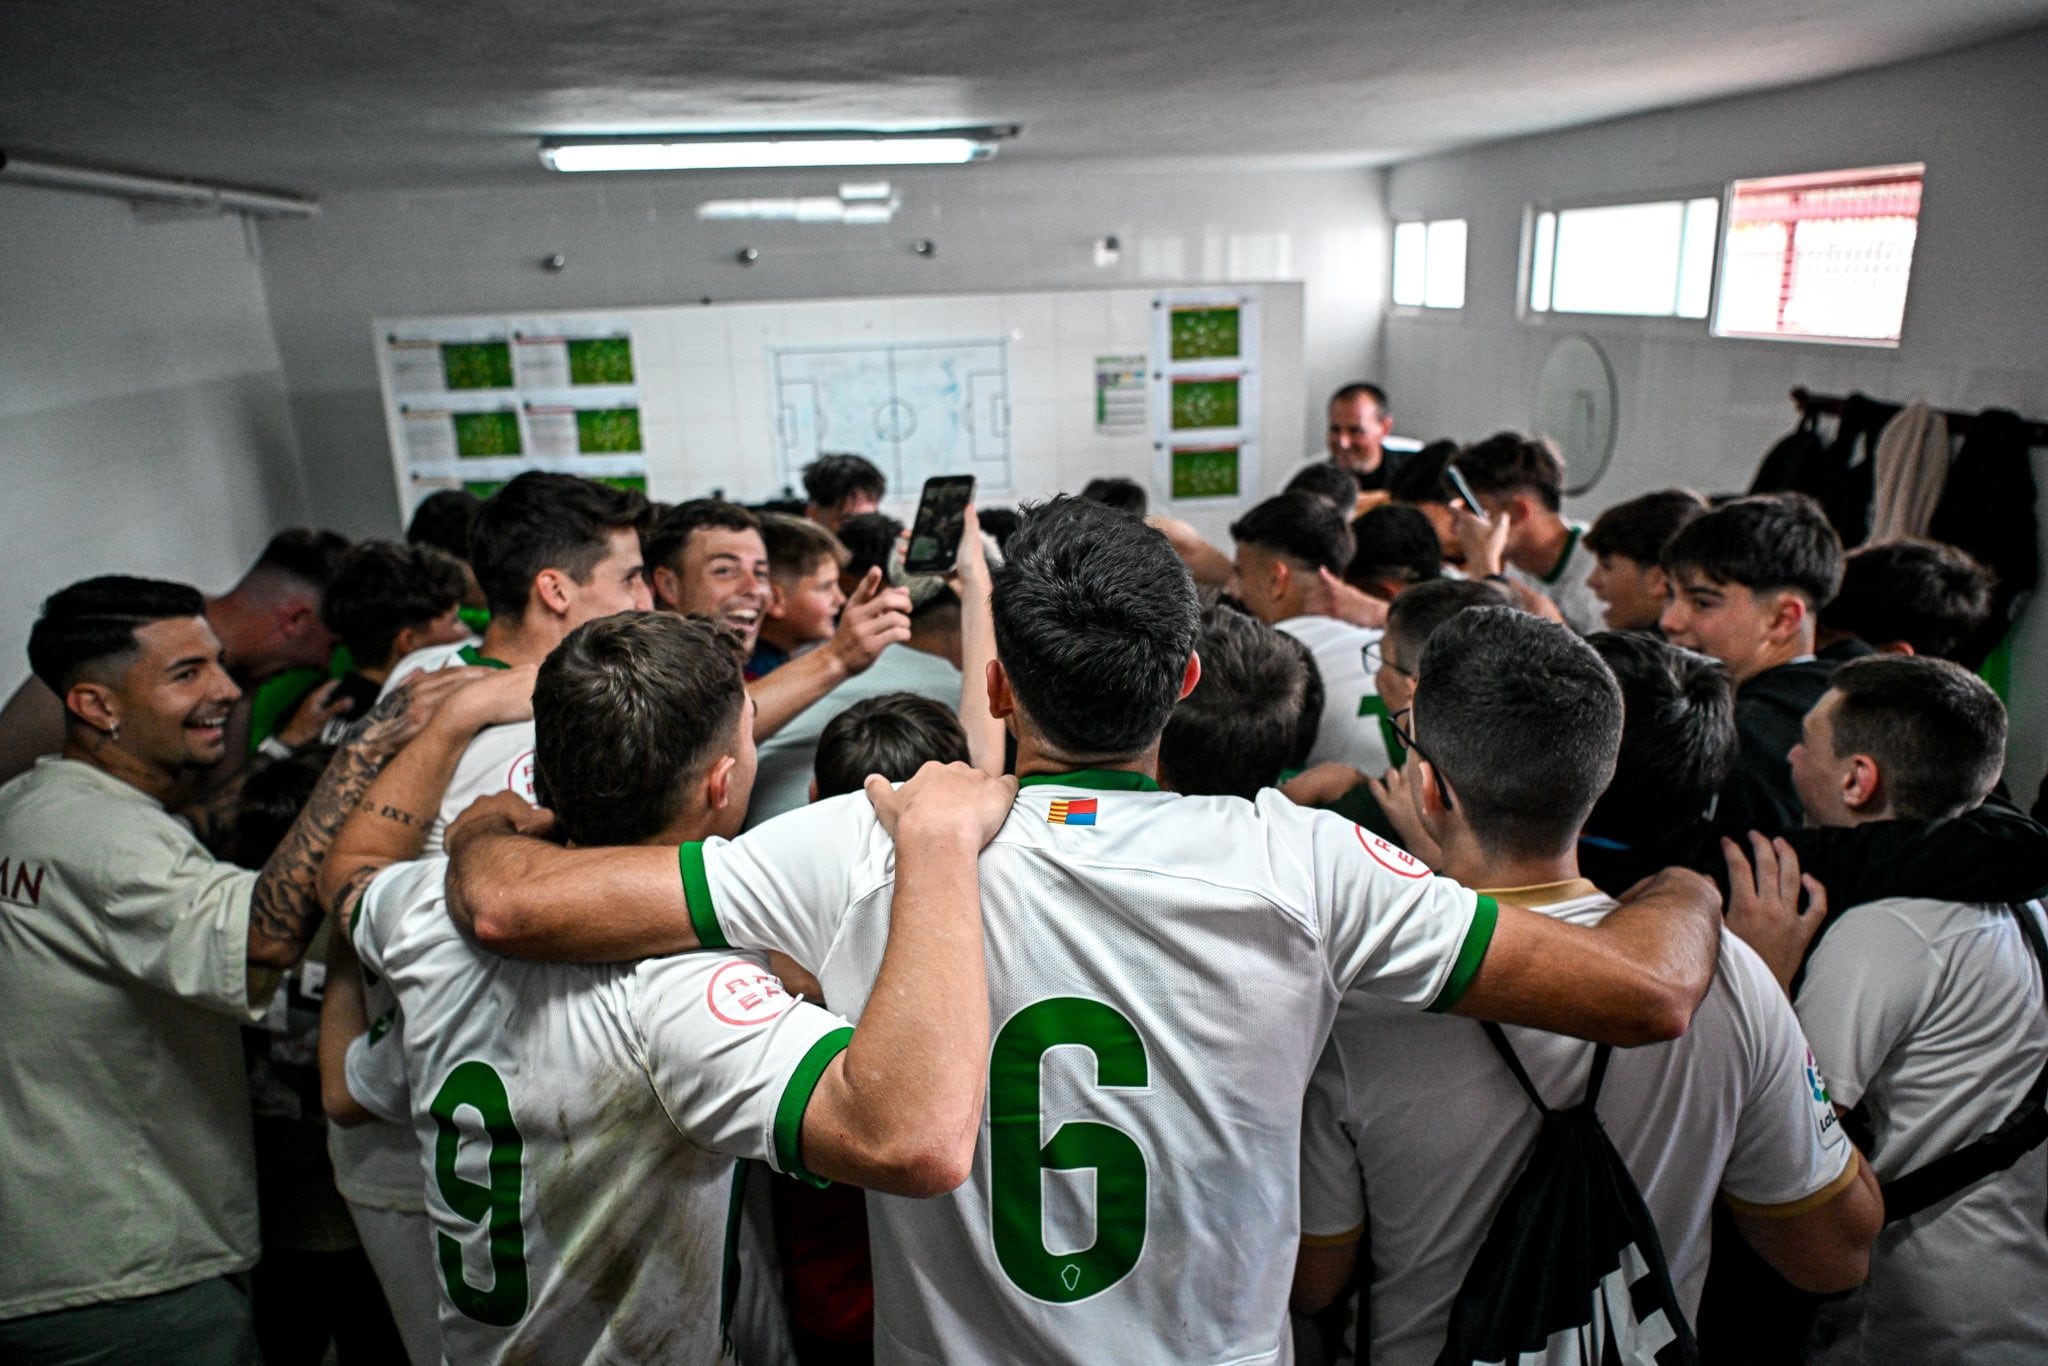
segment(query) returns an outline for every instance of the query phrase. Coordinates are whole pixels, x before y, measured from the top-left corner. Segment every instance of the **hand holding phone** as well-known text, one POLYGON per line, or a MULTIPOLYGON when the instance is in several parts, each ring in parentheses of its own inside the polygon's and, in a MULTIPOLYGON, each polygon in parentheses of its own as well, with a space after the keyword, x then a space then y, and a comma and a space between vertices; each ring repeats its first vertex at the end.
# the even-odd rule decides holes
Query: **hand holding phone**
POLYGON ((904 572, 914 575, 945 574, 954 568, 965 523, 965 511, 973 498, 975 479, 972 475, 934 476, 926 481, 912 525, 909 546, 904 563, 904 572))

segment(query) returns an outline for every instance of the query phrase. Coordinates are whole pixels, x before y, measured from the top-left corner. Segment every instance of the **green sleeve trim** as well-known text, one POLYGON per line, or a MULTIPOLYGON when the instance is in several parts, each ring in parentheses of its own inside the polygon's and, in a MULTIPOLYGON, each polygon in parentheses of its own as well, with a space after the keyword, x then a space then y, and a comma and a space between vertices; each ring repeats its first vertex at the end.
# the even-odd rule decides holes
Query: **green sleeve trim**
POLYGON ((679 845, 679 863, 688 916, 701 948, 726 949, 730 946, 716 917, 705 868, 702 843, 693 841, 679 845))
POLYGON ((777 1167, 785 1174, 814 1187, 828 1186, 830 1181, 815 1176, 803 1166, 801 1150, 802 1121, 813 1093, 827 1068, 850 1045, 853 1035, 852 1027, 840 1027, 818 1039, 800 1060, 783 1092, 774 1120, 774 1137, 777 1167))
POLYGON ((1476 898, 1473 916, 1449 977, 1436 997, 1425 1009, 1432 1013, 1444 1013, 1453 1008, 1462 997, 1475 977, 1488 949, 1498 919, 1498 905, 1492 897, 1481 895, 1476 898))

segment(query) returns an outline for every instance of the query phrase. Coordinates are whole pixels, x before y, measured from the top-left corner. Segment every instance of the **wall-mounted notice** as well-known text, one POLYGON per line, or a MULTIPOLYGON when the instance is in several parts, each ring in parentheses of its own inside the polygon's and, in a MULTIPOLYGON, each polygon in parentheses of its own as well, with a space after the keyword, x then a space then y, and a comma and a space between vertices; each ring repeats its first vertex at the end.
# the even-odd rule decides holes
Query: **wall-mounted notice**
POLYGON ((1140 355, 1096 356, 1094 363, 1095 425, 1099 432, 1141 431, 1146 425, 1146 378, 1148 370, 1147 357, 1140 355))
POLYGON ((379 340, 391 426, 407 507, 434 489, 461 486, 485 496, 519 473, 534 469, 573 473, 643 489, 647 478, 633 335, 627 324, 585 326, 567 336, 557 327, 509 318, 439 322, 386 333, 379 340))
POLYGON ((1172 500, 1235 499, 1258 486, 1257 442, 1260 419, 1258 296, 1249 290, 1212 289, 1164 292, 1155 299, 1150 408, 1159 485, 1167 489, 1172 500))

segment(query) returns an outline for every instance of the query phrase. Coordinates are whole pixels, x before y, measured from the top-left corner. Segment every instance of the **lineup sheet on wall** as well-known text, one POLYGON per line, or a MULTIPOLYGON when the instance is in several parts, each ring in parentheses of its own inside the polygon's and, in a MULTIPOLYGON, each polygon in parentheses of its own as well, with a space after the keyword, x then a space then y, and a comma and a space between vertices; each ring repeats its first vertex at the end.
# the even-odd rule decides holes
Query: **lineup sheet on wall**
POLYGON ((1227 288, 1164 291, 1154 300, 1150 408, 1156 463, 1155 483, 1175 503, 1238 499, 1259 488, 1258 432, 1260 423, 1259 304, 1256 292, 1227 288))
POLYGON ((1007 494, 1012 488, 1008 342, 998 339, 771 347, 775 438, 781 477, 787 486, 797 486, 803 466, 823 454, 856 454, 875 462, 893 490, 916 489, 933 476, 972 473, 981 490, 1007 494))
POLYGON ((583 319, 570 331, 558 321, 505 318, 416 324, 386 331, 378 339, 402 498, 408 508, 437 489, 462 487, 486 497, 522 471, 542 470, 576 474, 645 491, 647 468, 642 432, 638 353, 632 329, 623 319, 583 319))

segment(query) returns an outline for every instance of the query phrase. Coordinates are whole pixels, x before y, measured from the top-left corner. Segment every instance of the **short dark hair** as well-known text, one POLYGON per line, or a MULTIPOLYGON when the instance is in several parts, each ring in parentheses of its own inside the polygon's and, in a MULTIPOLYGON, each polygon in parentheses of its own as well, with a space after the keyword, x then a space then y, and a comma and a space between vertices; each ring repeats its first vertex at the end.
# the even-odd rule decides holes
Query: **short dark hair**
POLYGON ((819 739, 815 759, 815 774, 820 799, 861 790, 868 775, 878 774, 892 782, 908 781, 926 762, 971 762, 966 736, 955 711, 932 699, 906 691, 864 699, 839 713, 825 727, 819 739))
POLYGON ((1286 493, 1305 493, 1321 498, 1336 507, 1348 519, 1356 504, 1359 492, 1358 478, 1348 469, 1331 461, 1325 460, 1306 464, 1292 476, 1282 491, 1286 493))
POLYGON ((801 481, 810 504, 822 508, 837 507, 856 495, 864 494, 879 500, 886 492, 886 480, 881 470, 866 458, 853 454, 822 454, 801 469, 801 481))
POLYGON ((1693 519, 1675 535, 1662 552, 1662 567, 1671 574, 1693 570, 1716 584, 1735 584, 1756 592, 1788 590, 1800 593, 1815 608, 1825 607, 1839 590, 1843 572, 1842 543, 1817 502, 1803 493, 1774 493, 1736 498, 1693 519))
POLYGON ((1908 820, 1931 820, 1960 814, 1983 802, 2003 768, 2007 730, 2006 710, 1994 691, 1976 675, 1952 661, 1928 657, 1877 655, 1849 661, 1834 672, 1829 687, 1842 698, 1832 720, 1835 758, 1864 753, 1877 762, 1893 816, 1908 820))
POLYGON ((767 552, 771 577, 787 582, 813 572, 821 561, 830 559, 836 566, 845 564, 849 556, 846 548, 833 533, 816 523, 802 518, 776 513, 759 514, 760 529, 767 552))
POLYGON ((1369 397, 1383 416, 1389 411, 1387 395, 1382 387, 1373 383, 1362 381, 1354 381, 1344 385, 1334 392, 1329 400, 1331 404, 1361 396, 1369 397))
POLYGON ((1860 547, 1845 557, 1839 591, 1819 615, 1822 627, 1846 632, 1874 645, 1903 640, 1919 655, 1953 659, 1961 645, 1978 631, 1989 616, 1997 576, 1963 550, 1941 542, 1911 538, 1860 547))
POLYGON ((1123 477, 1099 477, 1090 480, 1080 493, 1080 497, 1141 518, 1147 514, 1150 498, 1145 488, 1134 480, 1123 477))
POLYGON ((1340 575, 1350 563, 1354 547, 1347 514, 1326 500, 1306 492, 1281 493, 1256 505, 1228 528, 1233 541, 1249 544, 1340 575))
POLYGON ((842 522, 836 535, 848 554, 841 571, 857 579, 864 578, 870 569, 878 567, 887 572, 893 551, 904 525, 888 514, 877 511, 855 515, 842 522))
POLYGON ((1232 603, 1220 601, 1204 607, 1195 649, 1202 661, 1202 675, 1194 690, 1175 705, 1164 726, 1159 753, 1160 770, 1167 786, 1184 795, 1230 795, 1253 800, 1261 789, 1278 783, 1285 769, 1299 766, 1314 743, 1323 705, 1323 687, 1313 658, 1299 641, 1262 623, 1232 603))
POLYGON ((338 565, 352 543, 348 538, 334 531, 310 528, 287 528, 273 536, 250 570, 251 575, 262 573, 288 576, 322 593, 332 581, 338 565))
POLYGON ((1566 473, 1564 461, 1554 445, 1547 439, 1512 431, 1498 433, 1459 452, 1453 464, 1477 494, 1511 495, 1524 492, 1537 496, 1552 512, 1561 506, 1566 473))
POLYGON ((739 531, 760 529, 759 518, 745 507, 718 498, 701 498, 686 501, 663 510, 654 520, 644 540, 644 552, 647 563, 677 570, 690 538, 698 529, 713 528, 739 531))
POLYGON ((1015 509, 1006 507, 978 508, 978 517, 983 531, 996 539, 998 548, 1006 553, 1009 540, 1014 534, 1020 522, 1020 515, 1015 509))
POLYGON ((1477 608, 1514 606, 1500 589, 1485 581, 1442 578, 1415 586, 1397 596, 1389 607, 1385 635, 1395 640, 1411 674, 1428 639, 1441 625, 1463 612, 1477 608))
POLYGON ((1667 489, 1641 495, 1613 506, 1602 512, 1582 538, 1585 547, 1596 555, 1619 555, 1646 567, 1660 566, 1663 549, 1679 531, 1709 509, 1702 495, 1688 489, 1667 489))
POLYGON ((1670 644, 1644 632, 1598 632, 1586 638, 1614 674, 1623 698, 1623 727, 1615 774, 1585 823, 1589 831, 1636 846, 1667 846, 1681 832, 1703 823, 1710 801, 1724 787, 1737 753, 1733 682, 1721 662, 1670 644))
POLYGON ((214 850, 217 857, 245 868, 261 869, 277 848, 303 811, 333 755, 331 747, 312 747, 294 752, 290 758, 250 769, 237 795, 231 820, 214 850))
POLYGON ((1622 734, 1624 702, 1616 680, 1598 654, 1569 628, 1512 608, 1490 607, 1462 613, 1432 633, 1420 656, 1414 721, 1416 741, 1449 786, 1458 809, 1487 852, 1549 857, 1574 847, 1587 816, 1613 776, 1622 734))
POLYGON ((89 670, 123 667, 139 649, 135 629, 159 620, 204 617, 207 601, 197 589, 184 584, 126 576, 103 576, 72 584, 47 598, 29 635, 28 652, 32 672, 60 698, 89 670))
POLYGON ((1018 699, 1039 731, 1070 758, 1118 758, 1141 752, 1158 737, 1177 701, 1198 628, 1198 603, 1189 571, 1162 534, 1128 516, 1082 499, 1063 496, 1025 509, 1002 564, 992 570, 992 602, 998 655, 1018 699))
POLYGON ((1460 496, 1448 479, 1447 471, 1461 449, 1455 441, 1439 440, 1425 445, 1421 450, 1392 465, 1387 475, 1385 488, 1396 503, 1411 504, 1434 503, 1448 505, 1460 496))
POLYGON ((520 474, 485 501, 476 519, 472 541, 474 571, 492 614, 517 621, 527 607, 535 578, 545 569, 555 569, 584 584, 608 551, 608 535, 620 529, 637 530, 644 524, 647 504, 640 493, 570 475, 530 471, 520 474))
POLYGON ((1413 507, 1385 503, 1368 511, 1351 523, 1355 549, 1344 575, 1347 580, 1360 588, 1385 582, 1416 584, 1442 577, 1442 548, 1433 526, 1425 515, 1413 507))
POLYGON ((466 489, 443 489, 429 495, 418 504, 405 531, 405 539, 408 543, 429 545, 466 562, 471 558, 473 529, 483 501, 466 489))
POLYGON ((468 590, 467 578, 459 560, 428 545, 369 540, 354 547, 342 560, 333 583, 324 596, 320 614, 325 625, 339 637, 359 667, 381 668, 400 630, 422 626, 458 605, 468 590))
POLYGON ((623 845, 641 842, 673 823, 686 799, 685 781, 701 774, 737 734, 745 698, 737 637, 707 618, 667 612, 623 612, 578 626, 551 652, 538 671, 533 692, 536 796, 554 812, 565 836, 584 845, 623 845))

